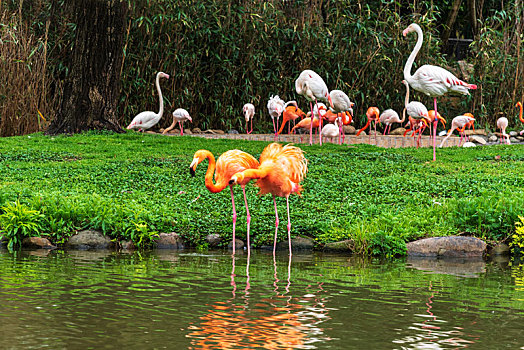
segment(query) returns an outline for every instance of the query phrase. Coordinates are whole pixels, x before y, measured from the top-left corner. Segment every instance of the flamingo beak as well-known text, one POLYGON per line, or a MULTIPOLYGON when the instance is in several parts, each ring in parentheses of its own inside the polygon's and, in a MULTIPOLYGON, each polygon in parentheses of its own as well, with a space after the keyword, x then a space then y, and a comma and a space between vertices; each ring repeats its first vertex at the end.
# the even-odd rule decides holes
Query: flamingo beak
POLYGON ((188 120, 192 123, 192 118, 189 116, 187 116, 188 120))
POLYGON ((193 178, 195 175, 196 167, 198 164, 198 158, 194 158, 191 164, 190 165, 190 173, 193 178))
POLYGON ((334 108, 334 106, 332 102, 331 96, 328 94, 328 101, 330 105, 331 108, 334 108))

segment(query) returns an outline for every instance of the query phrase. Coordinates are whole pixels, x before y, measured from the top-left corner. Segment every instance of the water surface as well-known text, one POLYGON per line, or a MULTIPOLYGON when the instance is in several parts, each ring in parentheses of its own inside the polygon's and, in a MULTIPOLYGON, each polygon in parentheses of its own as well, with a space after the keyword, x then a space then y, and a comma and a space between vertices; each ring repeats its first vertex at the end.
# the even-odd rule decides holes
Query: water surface
POLYGON ((12 253, 0 249, 0 349, 111 349, 115 348, 136 349, 212 349, 216 348, 319 349, 453 349, 463 347, 478 349, 524 349, 524 266, 510 267, 507 262, 412 260, 383 261, 328 254, 294 254, 290 261, 287 254, 274 256, 270 253, 254 252, 248 260, 246 255, 238 254, 234 260, 228 252, 190 252, 163 251, 127 254, 105 251, 35 251, 12 253))

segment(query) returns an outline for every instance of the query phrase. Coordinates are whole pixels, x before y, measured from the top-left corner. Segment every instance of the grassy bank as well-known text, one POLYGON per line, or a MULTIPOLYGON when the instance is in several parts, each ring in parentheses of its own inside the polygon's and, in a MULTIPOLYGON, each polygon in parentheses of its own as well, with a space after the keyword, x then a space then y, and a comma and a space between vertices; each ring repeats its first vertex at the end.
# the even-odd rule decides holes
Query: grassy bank
MULTIPOLYGON (((232 219, 229 191, 213 195, 203 186, 207 163, 199 165, 195 179, 190 177, 188 167, 196 150, 204 148, 218 155, 229 149, 239 148, 258 157, 267 143, 229 140, 210 140, 188 137, 169 137, 128 133, 123 135, 97 134, 51 138, 37 134, 23 137, 3 138, 0 144, 0 225, 4 234, 17 239, 24 235, 44 235, 58 245, 80 228, 97 229, 114 238, 129 239, 145 244, 156 232, 177 232, 194 246, 205 246, 205 235, 216 232, 230 240, 232 219)), ((516 145, 470 148, 451 148, 439 150, 439 160, 433 163, 429 149, 383 149, 365 145, 353 146, 302 146, 309 161, 309 171, 305 181, 303 197, 291 197, 292 234, 314 237, 318 244, 352 238, 357 252, 364 254, 404 254, 405 242, 422 237, 467 233, 492 242, 503 240, 515 231, 515 223, 524 212, 524 147, 516 145)), ((255 246, 271 243, 274 227, 274 212, 271 196, 258 197, 256 188, 250 185, 247 190, 252 218, 252 235, 255 246)), ((240 189, 236 189, 238 219, 237 236, 245 239, 245 216, 240 189)), ((285 201, 281 198, 278 202, 281 215, 280 239, 286 239, 285 201)))

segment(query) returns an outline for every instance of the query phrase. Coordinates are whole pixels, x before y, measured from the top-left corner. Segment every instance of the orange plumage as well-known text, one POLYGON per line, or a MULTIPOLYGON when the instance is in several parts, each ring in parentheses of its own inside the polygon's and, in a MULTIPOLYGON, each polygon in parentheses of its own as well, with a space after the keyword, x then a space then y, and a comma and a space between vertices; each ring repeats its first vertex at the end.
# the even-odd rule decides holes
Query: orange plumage
POLYGON ((514 107, 519 108, 519 120, 524 123, 523 111, 523 107, 521 102, 517 102, 516 106, 514 107))
MULTIPOLYGON (((293 127, 291 131, 294 132, 294 130, 301 128, 306 129, 310 129, 311 123, 311 118, 309 117, 303 119, 293 127)), ((313 128, 318 128, 319 126, 319 119, 315 117, 313 121, 313 128)))
POLYGON ((278 135, 281 133, 286 123, 290 121, 293 121, 299 118, 299 116, 302 120, 305 116, 305 113, 299 108, 294 105, 290 105, 285 108, 285 109, 283 113, 283 121, 281 126, 277 134, 278 135))

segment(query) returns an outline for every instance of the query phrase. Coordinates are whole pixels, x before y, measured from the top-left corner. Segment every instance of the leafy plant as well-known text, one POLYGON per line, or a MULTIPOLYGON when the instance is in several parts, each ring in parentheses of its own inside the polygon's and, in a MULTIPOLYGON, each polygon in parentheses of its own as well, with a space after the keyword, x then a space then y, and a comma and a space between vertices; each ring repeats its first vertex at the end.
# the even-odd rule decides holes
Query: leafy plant
POLYGON ((524 255, 524 217, 520 216, 519 217, 520 221, 516 222, 515 225, 516 229, 515 233, 511 236, 511 240, 509 244, 513 256, 520 256, 524 255))
POLYGON ((28 208, 25 204, 21 204, 18 200, 7 204, 0 208, 3 212, 0 216, 0 229, 8 240, 8 249, 12 249, 21 245, 23 237, 38 236, 41 234, 41 227, 40 222, 44 216, 39 211, 28 208))
POLYGON ((154 238, 158 237, 158 232, 150 230, 149 226, 146 222, 142 221, 136 222, 132 221, 131 224, 132 226, 128 228, 125 232, 125 236, 129 237, 133 242, 139 249, 143 248, 148 247, 153 243, 154 238))

